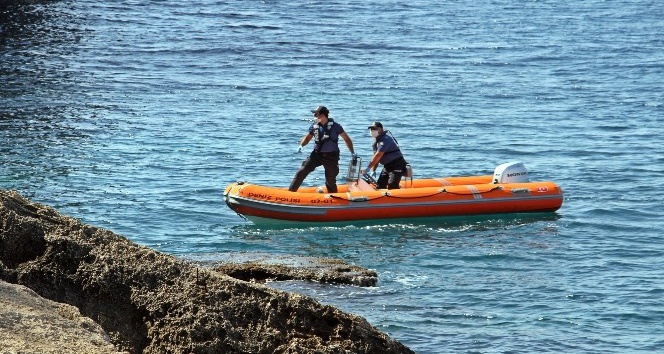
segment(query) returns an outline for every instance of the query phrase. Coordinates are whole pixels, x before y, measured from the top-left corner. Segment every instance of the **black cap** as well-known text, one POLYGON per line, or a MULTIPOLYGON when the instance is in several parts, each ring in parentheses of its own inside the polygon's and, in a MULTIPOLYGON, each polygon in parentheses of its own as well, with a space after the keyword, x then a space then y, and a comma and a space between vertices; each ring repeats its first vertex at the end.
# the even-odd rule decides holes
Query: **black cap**
POLYGON ((326 107, 321 105, 322 106, 318 106, 315 110, 311 110, 312 113, 323 114, 327 116, 329 116, 329 111, 326 107))
POLYGON ((370 129, 376 129, 378 128, 383 129, 383 127, 382 123, 378 122, 374 122, 367 128, 370 129))

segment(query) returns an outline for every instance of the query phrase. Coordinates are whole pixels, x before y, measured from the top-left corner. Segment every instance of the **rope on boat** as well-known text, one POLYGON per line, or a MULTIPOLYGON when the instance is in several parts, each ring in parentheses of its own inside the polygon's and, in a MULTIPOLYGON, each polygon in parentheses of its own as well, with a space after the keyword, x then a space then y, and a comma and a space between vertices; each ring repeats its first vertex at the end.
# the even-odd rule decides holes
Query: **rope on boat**
POLYGON ((377 196, 373 197, 363 196, 351 197, 349 194, 347 198, 340 195, 336 195, 330 194, 329 197, 341 199, 353 202, 363 202, 370 201, 382 198, 409 199, 428 198, 442 193, 446 193, 456 195, 473 195, 489 193, 495 190, 501 189, 501 186, 497 186, 485 191, 477 191, 475 192, 469 191, 466 193, 450 192, 445 189, 438 190, 437 192, 428 195, 416 196, 402 196, 394 195, 390 194, 389 190, 384 192, 377 196))
POLYGON ((354 202, 364 202, 374 200, 381 198, 382 198, 386 195, 381 195, 371 198, 367 196, 361 196, 353 197, 349 196, 345 198, 339 195, 335 195, 331 194, 328 196, 331 198, 335 198, 349 201, 354 202))

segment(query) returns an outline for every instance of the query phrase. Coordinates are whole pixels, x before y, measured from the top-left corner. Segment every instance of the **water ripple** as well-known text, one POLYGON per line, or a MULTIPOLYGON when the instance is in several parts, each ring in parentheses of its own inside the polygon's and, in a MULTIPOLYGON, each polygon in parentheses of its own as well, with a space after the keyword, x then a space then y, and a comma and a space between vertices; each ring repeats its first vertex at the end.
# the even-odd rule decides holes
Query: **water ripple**
MULTIPOLYGON (((599 353, 652 352, 662 346, 661 269, 663 220, 659 193, 664 162, 661 83, 664 10, 655 1, 588 1, 578 3, 483 1, 462 4, 419 2, 225 2, 198 0, 188 2, 84 1, 7 5, 0 13, 0 184, 92 224, 105 227, 164 252, 188 257, 247 251, 341 258, 379 272, 379 286, 370 289, 291 282, 273 286, 303 293, 361 316, 420 353, 457 352, 530 352, 539 351, 599 353), (304 157, 293 149, 309 124, 311 107, 324 103, 354 140, 355 148, 365 160, 371 155, 367 124, 379 119, 395 134, 418 177, 491 173, 498 163, 523 160, 534 178, 557 181, 566 193, 563 207, 557 214, 520 217, 420 221, 406 220, 344 227, 260 228, 245 222, 225 206, 220 194, 226 184, 239 180, 285 187, 304 157)), ((324 184, 322 171, 314 171, 305 184, 324 184)), ((349 152, 342 151, 341 170, 345 169, 349 152)))

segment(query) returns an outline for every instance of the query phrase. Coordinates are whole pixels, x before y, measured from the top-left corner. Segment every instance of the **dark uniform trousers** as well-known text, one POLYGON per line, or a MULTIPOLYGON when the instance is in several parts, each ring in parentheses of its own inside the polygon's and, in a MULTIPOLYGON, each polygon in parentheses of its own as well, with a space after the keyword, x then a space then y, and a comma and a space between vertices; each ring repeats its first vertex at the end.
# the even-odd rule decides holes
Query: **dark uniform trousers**
POLYGON ((339 173, 339 165, 340 153, 339 151, 331 152, 322 152, 313 151, 308 158, 304 160, 300 168, 290 184, 289 191, 297 191, 306 177, 319 166, 324 165, 326 185, 328 193, 336 193, 337 189, 336 178, 339 173))
POLYGON ((400 189, 399 184, 403 176, 406 172, 407 167, 407 163, 403 157, 400 157, 390 162, 385 165, 377 181, 377 189, 400 189))

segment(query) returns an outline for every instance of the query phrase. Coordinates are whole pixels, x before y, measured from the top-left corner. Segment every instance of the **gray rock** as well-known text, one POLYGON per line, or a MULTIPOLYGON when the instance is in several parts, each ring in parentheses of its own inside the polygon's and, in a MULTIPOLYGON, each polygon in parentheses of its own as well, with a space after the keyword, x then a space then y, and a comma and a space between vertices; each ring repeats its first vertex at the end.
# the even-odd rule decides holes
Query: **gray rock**
POLYGON ((76 307, 82 315, 93 320, 107 333, 116 348, 135 353, 413 353, 408 348, 378 330, 361 317, 344 313, 334 307, 323 305, 308 297, 279 291, 262 285, 239 280, 136 244, 107 230, 86 225, 49 207, 29 201, 15 192, 0 190, 0 279, 28 287, 44 298, 76 307))
POLYGON ((286 256, 278 256, 259 253, 235 253, 230 257, 234 261, 219 261, 211 266, 214 270, 242 280, 255 282, 297 280, 313 281, 323 283, 344 284, 367 287, 377 285, 377 275, 375 271, 352 265, 338 259, 297 256, 292 255, 286 256))
POLYGON ((110 339, 100 326, 88 318, 81 316, 78 309, 70 305, 58 303, 42 298, 29 288, 0 281, 0 353, 37 353, 41 354, 70 353, 80 353, 115 354, 119 353, 110 341, 110 339))

